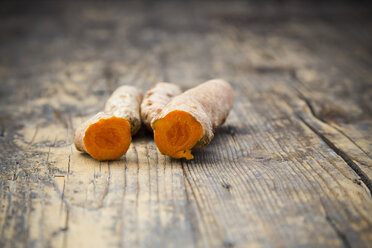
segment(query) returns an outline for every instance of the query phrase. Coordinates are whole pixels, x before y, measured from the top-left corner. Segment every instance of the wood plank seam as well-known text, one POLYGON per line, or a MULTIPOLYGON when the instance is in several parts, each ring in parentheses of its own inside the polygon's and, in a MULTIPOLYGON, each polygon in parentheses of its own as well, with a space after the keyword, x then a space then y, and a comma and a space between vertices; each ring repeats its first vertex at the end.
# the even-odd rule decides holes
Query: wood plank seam
MULTIPOLYGON (((345 247, 351 247, 350 242, 348 239, 347 234, 350 230, 340 230, 340 228, 338 228, 336 223, 336 219, 332 219, 329 214, 329 207, 326 207, 324 200, 327 200, 319 197, 320 203, 325 213, 325 220, 329 223, 331 227, 335 232, 336 234, 340 239, 344 246, 345 247)), ((294 116, 297 117, 296 119, 300 117, 302 117, 295 113, 294 112, 294 116)), ((330 206, 332 210, 335 206, 330 206)), ((332 147, 331 147, 326 143, 329 147, 333 150, 332 147)), ((343 226, 342 222, 341 224, 340 222, 339 225, 343 226)), ((318 176, 321 178, 321 175, 318 176)), ((283 97, 282 100, 284 101, 283 97)), ((277 107, 279 108, 278 104, 277 107)), ((310 129, 313 131, 315 130, 310 129)), ((320 166, 322 165, 320 164, 319 164, 320 166)))
POLYGON ((321 133, 317 130, 300 116, 300 115, 296 114, 297 118, 300 120, 308 127, 320 138, 338 155, 345 161, 348 166, 354 170, 360 177, 369 190, 369 192, 372 197, 372 182, 369 178, 360 168, 345 152, 340 149, 333 143, 321 133))
MULTIPOLYGON (((314 108, 307 97, 297 88, 295 87, 293 87, 296 91, 298 93, 298 97, 302 100, 303 100, 305 104, 306 104, 314 118, 315 118, 332 128, 336 130, 338 132, 345 137, 357 147, 368 157, 371 158, 371 156, 359 145, 349 136, 344 132, 335 126, 329 123, 321 117, 317 115, 314 109, 314 108)), ((301 83, 302 83, 300 79, 293 73, 290 74, 293 79, 301 83)))

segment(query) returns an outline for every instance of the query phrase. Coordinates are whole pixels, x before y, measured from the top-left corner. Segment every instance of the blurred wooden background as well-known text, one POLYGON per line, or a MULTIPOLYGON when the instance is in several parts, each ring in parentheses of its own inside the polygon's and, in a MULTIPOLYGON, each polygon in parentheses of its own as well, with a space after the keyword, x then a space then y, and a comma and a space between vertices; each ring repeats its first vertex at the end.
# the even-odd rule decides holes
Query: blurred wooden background
POLYGON ((372 201, 371 197, 372 157, 372 13, 369 3, 333 2, 265 1, 147 2, 101 1, 37 1, 22 2, 2 1, 0 7, 0 247, 300 247, 372 247, 372 201), (159 154, 150 133, 143 130, 136 136, 126 156, 114 162, 99 162, 77 152, 72 145, 73 129, 85 119, 103 108, 104 102, 114 89, 121 84, 131 84, 146 89, 159 80, 178 83, 185 89, 217 76, 232 82, 236 96, 234 108, 225 125, 218 130, 212 143, 196 154, 193 161, 174 160, 159 154))

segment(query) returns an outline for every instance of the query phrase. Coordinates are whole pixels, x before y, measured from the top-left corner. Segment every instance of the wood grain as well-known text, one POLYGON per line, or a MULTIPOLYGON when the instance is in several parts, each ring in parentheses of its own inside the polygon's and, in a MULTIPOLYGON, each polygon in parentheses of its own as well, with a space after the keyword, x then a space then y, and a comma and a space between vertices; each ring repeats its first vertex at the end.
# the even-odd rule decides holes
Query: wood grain
POLYGON ((67 2, 43 1, 36 4, 24 2, 1 2, 0 44, 0 247, 315 247, 369 247, 372 242, 371 189, 372 168, 371 63, 371 8, 351 3, 339 3, 247 2, 163 2, 151 3, 110 1, 98 2, 67 2), (117 161, 100 162, 76 151, 71 141, 76 126, 103 108, 105 101, 118 85, 129 84, 146 89, 158 81, 174 82, 186 89, 209 79, 218 77, 231 81, 236 95, 233 110, 225 123, 217 132, 211 144, 195 154, 194 161, 174 160, 159 153, 150 133, 143 128, 135 137, 126 155, 117 161))

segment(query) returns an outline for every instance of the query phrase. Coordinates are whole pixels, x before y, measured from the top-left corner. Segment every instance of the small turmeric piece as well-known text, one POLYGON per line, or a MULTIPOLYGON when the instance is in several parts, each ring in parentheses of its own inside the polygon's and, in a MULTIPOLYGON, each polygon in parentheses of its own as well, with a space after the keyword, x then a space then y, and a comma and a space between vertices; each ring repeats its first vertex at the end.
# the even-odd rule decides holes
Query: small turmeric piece
POLYGON ((80 151, 88 153, 94 158, 98 160, 112 160, 117 159, 124 155, 130 146, 132 136, 137 133, 141 126, 140 111, 140 104, 142 100, 142 92, 133 86, 122 86, 115 90, 105 104, 104 112, 100 112, 80 125, 76 130, 74 139, 75 147, 80 151))
POLYGON ((196 150, 202 148, 210 143, 214 135, 215 130, 224 123, 233 105, 233 92, 229 83, 221 79, 215 79, 206 82, 198 86, 188 90, 172 99, 154 119, 152 122, 152 127, 154 131, 154 137, 156 145, 161 153, 176 158, 185 158, 188 160, 195 157, 191 154, 191 150, 196 150))
POLYGON ((141 105, 141 117, 144 124, 148 130, 152 131, 151 123, 154 119, 163 109, 166 105, 173 97, 182 93, 182 91, 180 87, 174 84, 162 82, 160 82, 146 92, 141 105))

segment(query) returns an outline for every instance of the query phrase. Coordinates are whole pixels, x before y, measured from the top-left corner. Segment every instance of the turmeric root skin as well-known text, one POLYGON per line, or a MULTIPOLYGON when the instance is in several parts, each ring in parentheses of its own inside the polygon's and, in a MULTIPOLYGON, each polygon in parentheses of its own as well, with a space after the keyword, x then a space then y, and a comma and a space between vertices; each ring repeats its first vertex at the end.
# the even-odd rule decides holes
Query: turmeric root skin
POLYGON ((107 101, 105 105, 104 111, 107 113, 111 113, 113 116, 125 118, 130 123, 131 131, 132 136, 136 134, 139 130, 141 126, 140 105, 142 101, 143 95, 141 91, 135 87, 125 85, 120 87, 115 90, 107 101))
POLYGON ((181 158, 192 159, 191 150, 196 150, 202 148, 210 143, 214 135, 215 130, 224 123, 232 107, 233 101, 233 92, 231 86, 226 81, 219 79, 215 79, 206 82, 175 97, 168 103, 157 117, 153 120, 152 125, 154 132, 155 142, 161 153, 168 155, 174 158, 181 158))

